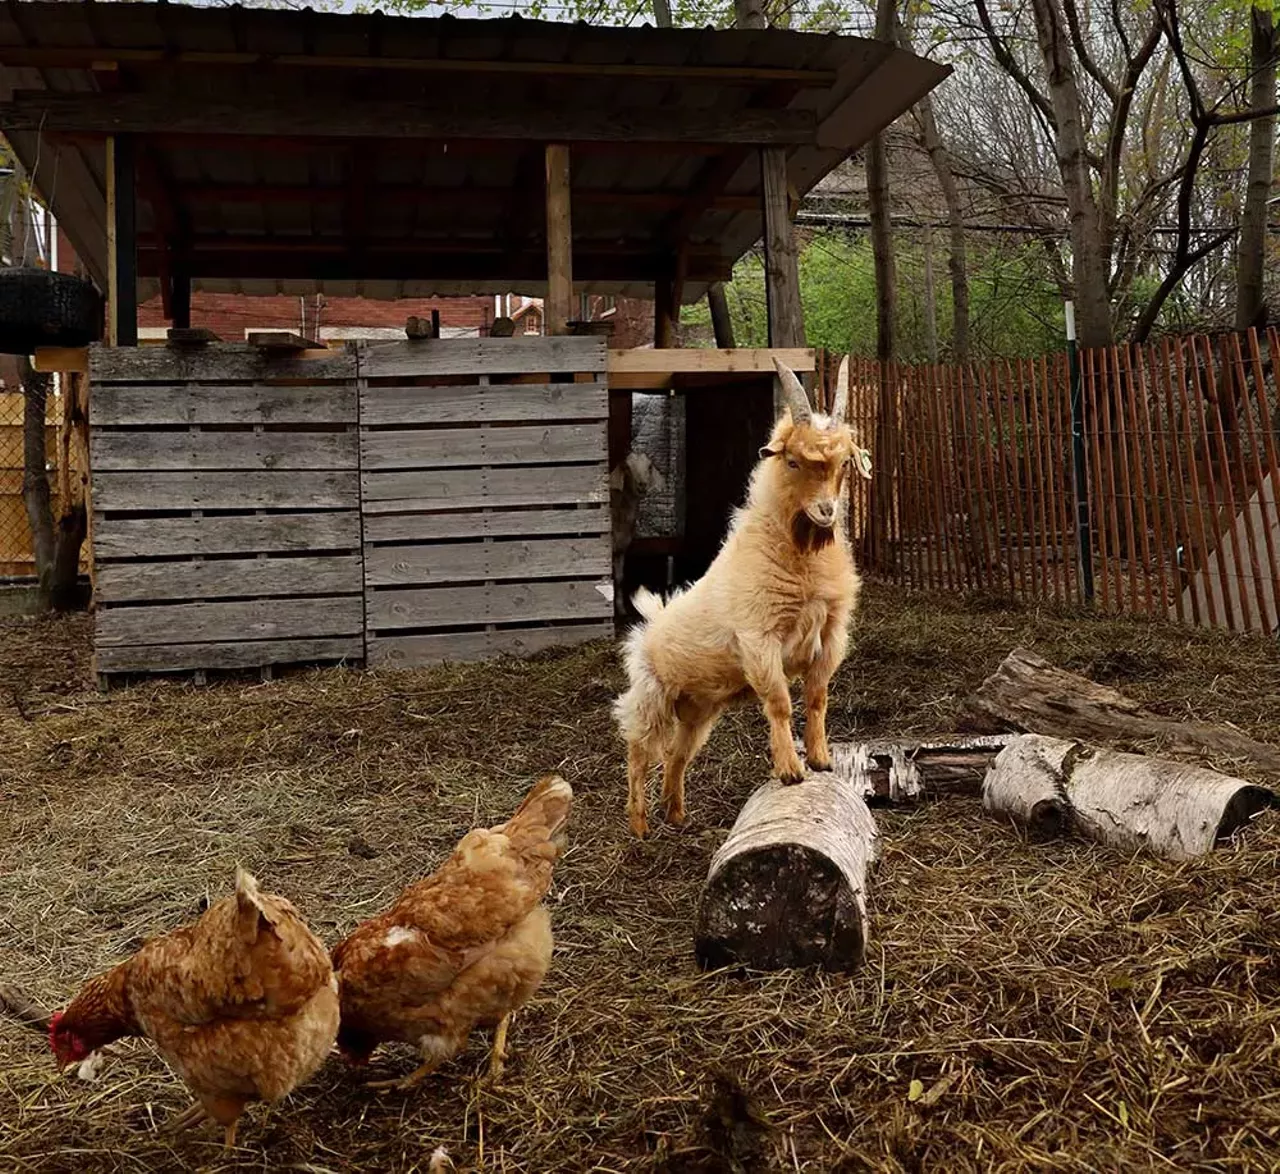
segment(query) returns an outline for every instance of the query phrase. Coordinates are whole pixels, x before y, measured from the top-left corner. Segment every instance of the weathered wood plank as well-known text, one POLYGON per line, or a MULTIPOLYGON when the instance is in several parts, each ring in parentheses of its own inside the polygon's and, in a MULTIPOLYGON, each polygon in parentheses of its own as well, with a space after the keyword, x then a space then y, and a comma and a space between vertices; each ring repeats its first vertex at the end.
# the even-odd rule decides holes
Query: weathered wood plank
POLYGON ((96 433, 102 427, 193 424, 355 424, 357 420, 357 396, 354 384, 323 386, 285 386, 247 385, 233 386, 183 385, 173 383, 156 385, 98 384, 93 386, 92 423, 96 433))
POLYGON ((583 623, 530 628, 502 629, 485 632, 447 633, 394 637, 375 637, 368 640, 367 662, 370 667, 403 668, 447 662, 467 662, 500 655, 528 656, 554 647, 569 647, 592 640, 613 637, 613 623, 583 623))
POLYGON ((611 565, 611 545, 601 536, 587 539, 514 540, 491 542, 447 543, 419 546, 370 547, 365 554, 365 577, 367 585, 376 587, 457 583, 465 581, 532 579, 574 575, 604 577, 609 574, 611 565))
POLYGON ((407 628, 427 628, 489 623, 516 623, 606 618, 612 615, 611 599, 606 597, 599 582, 571 581, 567 582, 495 584, 491 586, 451 587, 373 590, 367 597, 368 629, 381 632, 407 628))
POLYGON ((531 505, 567 505, 579 503, 608 502, 607 465, 601 464, 560 466, 553 469, 542 467, 501 467, 490 469, 433 470, 397 472, 370 472, 362 476, 363 506, 365 514, 413 510, 495 508, 531 505))
POLYGON ((358 635, 363 629, 363 608, 360 596, 333 598, 281 599, 226 602, 196 602, 147 606, 105 607, 96 611, 95 646, 99 648, 145 644, 191 644, 227 641, 270 640, 358 635))
POLYGON ((89 369, 96 393, 100 385, 110 382, 158 382, 181 383, 192 381, 217 382, 221 381, 286 380, 308 383, 348 380, 356 378, 356 358, 353 351, 333 349, 281 355, 244 344, 211 344, 201 348, 170 347, 112 348, 97 346, 90 348, 89 369))
POLYGON ((605 372, 607 362, 605 340, 595 337, 545 337, 449 339, 368 343, 361 355, 360 374, 365 378, 518 374, 592 372, 605 372))
POLYGON ((511 537, 539 535, 580 535, 609 533, 611 525, 609 510, 598 507, 579 509, 535 509, 505 510, 494 513, 455 512, 430 514, 370 514, 365 518, 364 537, 366 544, 396 541, 428 541, 470 537, 511 537))
POLYGON ((362 590, 361 559, 357 554, 321 557, 224 559, 190 562, 115 563, 99 566, 95 599, 102 603, 256 597, 276 595, 306 596, 356 593, 362 590))
POLYGON ((314 349, 327 349, 323 342, 307 338, 294 332, 274 331, 248 332, 246 340, 249 344, 262 349, 292 352, 302 352, 314 349))
POLYGON ((479 423, 602 419, 608 416, 608 389, 604 382, 577 384, 552 383, 507 385, 469 385, 449 387, 374 386, 365 388, 361 395, 361 423, 366 426, 458 423, 479 423))
POLYGON ((283 470, 236 472, 100 472, 95 469, 92 478, 93 501, 99 511, 190 509, 290 509, 354 507, 358 502, 358 478, 356 472, 288 471, 283 470))
POLYGON ((358 549, 361 537, 360 517, 356 510, 330 512, 159 518, 127 518, 94 516, 94 549, 97 560, 207 554, 243 554, 358 549))
POLYGON ((275 469, 301 470, 356 469, 358 462, 357 439, 355 432, 166 432, 144 431, 110 432, 98 428, 93 435, 93 466, 96 471, 214 469, 230 470, 275 469))
MULTIPOLYGON (((602 420, 595 423, 475 428, 426 429, 364 432, 361 436, 361 464, 366 470, 440 468, 462 466, 601 461, 606 457, 606 422, 602 420)), ((554 476, 554 471, 546 471, 547 476, 554 476)))
POLYGON ((743 348, 733 349, 677 348, 611 349, 608 354, 608 370, 611 386, 614 375, 635 374, 763 374, 772 376, 775 372, 774 357, 798 373, 815 371, 816 357, 813 348, 743 348))
POLYGON ((359 635, 334 638, 244 641, 219 644, 199 643, 179 645, 146 645, 98 648, 95 654, 95 670, 100 673, 177 671, 197 669, 223 669, 256 668, 265 665, 297 664, 321 661, 361 661, 364 655, 364 641, 359 635))

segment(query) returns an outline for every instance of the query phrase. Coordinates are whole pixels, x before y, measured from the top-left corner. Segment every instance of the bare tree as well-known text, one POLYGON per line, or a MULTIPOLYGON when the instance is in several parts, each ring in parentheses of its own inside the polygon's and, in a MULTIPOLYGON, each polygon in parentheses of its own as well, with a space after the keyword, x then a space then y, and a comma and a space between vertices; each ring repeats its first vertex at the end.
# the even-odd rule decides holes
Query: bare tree
POLYGON ((1235 326, 1243 331, 1265 319, 1264 280, 1268 203, 1272 188, 1276 117, 1277 58, 1280 54, 1280 44, 1271 10, 1256 3, 1251 8, 1250 92, 1249 107, 1256 114, 1251 126, 1247 187, 1238 243, 1237 282, 1235 326))

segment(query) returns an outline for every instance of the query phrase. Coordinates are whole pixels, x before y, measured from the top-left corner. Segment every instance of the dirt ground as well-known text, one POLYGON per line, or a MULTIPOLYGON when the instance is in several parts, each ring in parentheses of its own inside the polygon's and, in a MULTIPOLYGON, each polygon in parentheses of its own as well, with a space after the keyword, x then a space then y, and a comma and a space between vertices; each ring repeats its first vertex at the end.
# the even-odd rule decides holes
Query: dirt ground
MULTIPOLYGON (((128 1043, 94 1084, 60 1078, 40 1036, 0 1019, 0 1171, 155 1171, 189 1167, 313 1171, 422 1171, 440 1144, 463 1171, 1256 1170, 1280 1168, 1280 824, 1271 813, 1205 862, 1173 866, 1070 842, 1029 846, 966 798, 877 815, 885 842, 871 891, 873 934, 867 965, 853 979, 804 973, 749 977, 699 974, 693 962, 691 922, 709 856, 768 767, 765 723, 753 709, 726 718, 689 775, 690 826, 637 844, 624 825, 624 764, 607 709, 623 678, 614 647, 602 643, 554 657, 411 673, 307 672, 272 682, 146 683, 100 696, 90 685, 87 620, 0 623, 0 975, 53 1006, 152 934, 197 915, 201 898, 228 892, 237 860, 296 902, 317 932, 331 942, 435 865, 469 827, 503 820, 538 772, 561 771, 578 792, 570 842, 551 896, 557 955, 544 989, 513 1027, 507 1076, 496 1088, 479 1085, 487 1037, 413 1093, 374 1094, 336 1059, 276 1111, 250 1110, 235 1160, 222 1159, 214 1131, 167 1138, 154 1127, 187 1104, 187 1093, 146 1043, 128 1043)), ((853 651, 833 690, 832 737, 948 731, 960 700, 1016 643, 1123 688, 1167 713, 1231 721, 1257 736, 1280 741, 1280 663, 1275 642, 1010 607, 994 600, 946 601, 868 590, 853 651)), ((408 1071, 413 1057, 399 1050, 375 1058, 374 1077, 408 1071)))

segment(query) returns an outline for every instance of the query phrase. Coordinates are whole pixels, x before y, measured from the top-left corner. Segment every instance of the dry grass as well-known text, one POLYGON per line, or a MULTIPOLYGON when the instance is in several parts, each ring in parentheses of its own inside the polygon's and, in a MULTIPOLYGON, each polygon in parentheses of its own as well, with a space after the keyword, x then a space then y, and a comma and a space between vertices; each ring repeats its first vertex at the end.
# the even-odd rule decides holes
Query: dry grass
MULTIPOLYGON (((84 621, 0 626, 0 832, 8 849, 0 868, 0 975, 57 1004, 89 973, 117 960, 149 934, 195 915, 201 896, 226 892, 236 859, 293 899, 329 941, 431 867, 469 826, 502 818, 538 771, 560 769, 579 792, 570 850, 554 886, 557 962, 538 1000, 514 1025, 507 1078, 497 1089, 477 1086, 486 1039, 414 1094, 370 1094, 336 1060, 277 1112, 256 1111, 241 1133, 243 1168, 324 1171, 421 1171, 441 1143, 463 1169, 523 1171, 1276 1169, 1280 1160, 1280 825, 1272 815, 1207 862, 1179 867, 1074 844, 1028 846, 965 799, 880 816, 886 850, 872 891, 874 934, 868 966, 853 980, 796 973, 746 979, 700 975, 693 965, 690 920, 709 855, 766 767, 763 719, 746 710, 724 721, 689 777, 691 827, 638 845, 625 830, 623 761, 607 713, 621 670, 608 645, 528 662, 395 674, 324 671, 264 684, 144 684, 103 697, 87 689, 84 621), (751 1120, 718 1073, 730 1072, 754 1100, 759 1120, 751 1120)), ((1124 688, 1169 712, 1233 722, 1280 742, 1280 672, 1275 643, 1007 608, 999 602, 907 601, 879 588, 869 592, 856 649, 833 692, 835 736, 947 730, 960 699, 1018 642, 1124 688)), ((146 1044, 128 1044, 94 1085, 60 1079, 37 1035, 0 1020, 0 1170, 224 1169, 213 1134, 167 1139, 151 1127, 186 1104, 186 1093, 146 1044)), ((394 1052, 374 1068, 406 1071, 410 1057, 394 1052)))

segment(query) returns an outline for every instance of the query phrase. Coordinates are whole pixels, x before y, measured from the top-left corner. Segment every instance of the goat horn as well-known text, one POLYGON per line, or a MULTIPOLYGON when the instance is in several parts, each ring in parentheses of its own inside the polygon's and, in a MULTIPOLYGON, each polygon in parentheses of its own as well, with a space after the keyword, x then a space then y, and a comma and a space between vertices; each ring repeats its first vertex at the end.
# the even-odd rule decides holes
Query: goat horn
POLYGON ((811 418, 811 408, 807 395, 801 382, 793 371, 774 356, 773 361, 787 403, 790 409, 793 421, 797 425, 810 423, 811 418))
POLYGON ((849 368, 849 356, 845 355, 842 359, 838 369, 831 421, 833 426, 838 427, 846 421, 848 410, 851 406, 851 392, 849 368))

